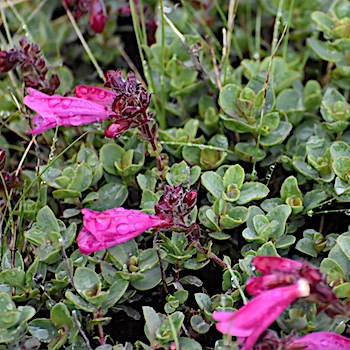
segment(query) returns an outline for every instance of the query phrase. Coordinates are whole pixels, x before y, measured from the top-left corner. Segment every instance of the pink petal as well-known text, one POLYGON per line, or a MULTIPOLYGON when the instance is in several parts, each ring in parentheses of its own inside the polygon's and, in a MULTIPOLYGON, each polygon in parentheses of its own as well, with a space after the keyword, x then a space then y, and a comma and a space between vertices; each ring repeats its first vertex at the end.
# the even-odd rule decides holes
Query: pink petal
POLYGON ((74 90, 76 97, 88 100, 96 103, 106 107, 111 107, 116 97, 115 93, 113 91, 100 87, 91 86, 85 85, 77 85, 74 90))
POLYGON ((260 294, 249 302, 239 310, 231 313, 231 317, 221 312, 214 312, 213 319, 220 319, 216 325, 217 329, 224 334, 228 334, 239 337, 247 337, 242 350, 250 350, 260 336, 280 315, 285 309, 299 297, 303 297, 309 295, 310 289, 306 280, 302 279, 295 284, 286 287, 282 287, 269 290, 260 294))
POLYGON ((105 120, 114 113, 110 109, 90 101, 74 97, 63 97, 59 95, 50 96, 31 88, 28 88, 29 95, 24 98, 24 103, 30 108, 36 111, 41 117, 35 117, 33 122, 37 124, 29 133, 38 134, 48 129, 58 126, 75 126, 88 124, 105 120))
POLYGON ((136 210, 128 210, 120 207, 99 212, 88 209, 82 209, 81 211, 84 215, 83 222, 84 226, 78 237, 77 241, 80 249, 84 254, 108 248, 115 245, 125 242, 139 235, 149 228, 162 226, 163 228, 171 226, 170 222, 154 215, 150 215, 136 210))
POLYGON ((328 332, 314 332, 316 333, 311 333, 301 337, 295 340, 287 346, 287 349, 293 349, 293 346, 289 345, 305 345, 305 350, 350 350, 350 339, 340 335, 336 333, 328 332))
POLYGON ((270 273, 270 272, 275 270, 288 272, 292 272, 301 268, 303 263, 286 258, 271 256, 258 256, 254 258, 252 262, 256 269, 260 271, 264 274, 270 273))
MULTIPOLYGON (((275 275, 265 275, 263 276, 258 276, 249 278, 246 284, 246 290, 250 295, 254 296, 259 294, 269 289, 280 286, 281 281, 279 277, 275 275)), ((292 283, 290 282, 288 283, 284 283, 284 285, 287 285, 292 283)))

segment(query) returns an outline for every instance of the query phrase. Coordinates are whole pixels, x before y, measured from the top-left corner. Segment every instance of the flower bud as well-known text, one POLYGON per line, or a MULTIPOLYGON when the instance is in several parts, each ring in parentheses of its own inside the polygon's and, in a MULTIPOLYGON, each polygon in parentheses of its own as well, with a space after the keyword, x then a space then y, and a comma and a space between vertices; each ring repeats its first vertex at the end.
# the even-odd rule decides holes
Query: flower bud
POLYGON ((104 2, 103 0, 92 0, 91 2, 90 15, 89 21, 92 29, 95 33, 101 33, 103 30, 106 24, 108 19, 104 2))
POLYGON ((195 205, 197 198, 197 191, 192 190, 192 191, 186 193, 184 197, 183 202, 189 207, 193 207, 191 206, 195 205))

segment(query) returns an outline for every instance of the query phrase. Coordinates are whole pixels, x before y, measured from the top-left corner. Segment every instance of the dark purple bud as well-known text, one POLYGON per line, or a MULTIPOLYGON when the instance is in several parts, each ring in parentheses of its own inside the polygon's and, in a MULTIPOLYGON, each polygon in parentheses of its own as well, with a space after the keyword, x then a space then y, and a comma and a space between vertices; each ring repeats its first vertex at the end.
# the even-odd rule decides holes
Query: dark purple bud
POLYGON ((9 71, 14 68, 14 67, 18 62, 18 51, 13 49, 9 51, 0 51, 0 72, 5 73, 9 71))

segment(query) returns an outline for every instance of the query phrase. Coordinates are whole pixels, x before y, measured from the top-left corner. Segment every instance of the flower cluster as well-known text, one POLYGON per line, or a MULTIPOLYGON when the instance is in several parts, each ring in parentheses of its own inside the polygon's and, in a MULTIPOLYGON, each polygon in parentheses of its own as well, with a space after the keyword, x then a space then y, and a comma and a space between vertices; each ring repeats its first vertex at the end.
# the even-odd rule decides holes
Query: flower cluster
POLYGON ((64 4, 72 11, 75 19, 78 19, 84 15, 89 12, 89 23, 91 28, 95 33, 99 33, 103 32, 103 31, 108 19, 105 4, 103 0, 63 0, 64 4))
POLYGON ((151 128, 149 127, 154 119, 154 115, 147 112, 149 106, 151 101, 151 94, 143 87, 141 82, 138 81, 133 73, 128 74, 126 79, 123 79, 121 70, 114 71, 110 70, 105 74, 106 80, 105 86, 111 88, 115 94, 115 98, 111 108, 116 115, 115 122, 109 126, 105 132, 105 136, 111 138, 117 137, 122 132, 133 127, 137 127, 140 131, 143 138, 154 144, 157 130, 156 125, 151 128))
POLYGON ((21 75, 22 80, 25 86, 34 88, 46 93, 51 94, 59 87, 60 83, 58 76, 54 74, 49 78, 47 76, 49 70, 43 57, 40 49, 38 45, 27 42, 29 41, 24 37, 19 42, 21 48, 14 48, 8 51, 0 51, 0 72, 5 73, 9 71, 18 65, 21 75))
POLYGON ((184 192, 182 184, 176 186, 172 186, 166 185, 163 193, 158 203, 156 204, 155 209, 156 214, 162 217, 171 219, 173 226, 177 227, 186 228, 187 226, 186 219, 191 212, 196 203, 197 197, 197 193, 195 190, 185 191, 184 192))
MULTIPOLYGON (((238 342, 241 346, 240 350, 258 350, 267 348, 272 349, 280 349, 283 343, 283 349, 293 350, 300 349, 331 349, 322 345, 330 342, 324 332, 310 334, 301 338, 291 337, 286 341, 279 339, 268 331, 265 336, 261 336, 267 329, 281 314, 289 305, 299 298, 306 297, 319 305, 321 309, 332 316, 348 314, 348 307, 342 304, 327 284, 320 271, 307 262, 300 262, 278 257, 260 256, 253 259, 253 263, 256 269, 260 271, 263 275, 250 278, 247 283, 246 290, 255 297, 240 309, 235 312, 218 311, 213 313, 213 319, 217 321, 216 327, 221 333, 233 335, 238 337, 238 342)), ((333 350, 341 350, 350 347, 350 340, 335 334, 331 333, 333 338, 333 350)))

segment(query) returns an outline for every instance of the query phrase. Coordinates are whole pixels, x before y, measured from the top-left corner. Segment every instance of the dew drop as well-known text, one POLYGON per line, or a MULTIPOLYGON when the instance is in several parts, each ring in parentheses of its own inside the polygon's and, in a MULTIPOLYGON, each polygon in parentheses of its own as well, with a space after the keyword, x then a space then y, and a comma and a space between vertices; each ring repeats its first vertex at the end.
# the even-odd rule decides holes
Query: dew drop
POLYGON ((121 235, 128 233, 129 230, 130 232, 130 225, 125 224, 121 224, 117 226, 117 229, 118 233, 123 234, 121 235))
POLYGON ((257 51, 253 53, 253 58, 256 60, 258 60, 260 57, 259 53, 257 51))
POLYGON ((106 97, 106 92, 102 90, 98 93, 97 97, 98 95, 98 98, 103 99, 106 97))
POLYGON ((70 104, 71 106, 72 101, 65 99, 63 99, 61 103, 62 108, 66 109, 69 108, 70 104))
POLYGON ((87 94, 89 90, 85 87, 80 87, 79 90, 79 92, 83 94, 87 94))
POLYGON ((310 217, 312 217, 314 213, 313 210, 309 210, 308 212, 307 210, 307 215, 310 217))
POLYGON ((61 100, 56 98, 53 98, 49 100, 48 103, 49 107, 52 108, 56 107, 59 103, 60 105, 61 100))
POLYGON ((345 215, 350 216, 350 209, 346 209, 348 210, 345 210, 345 215))

